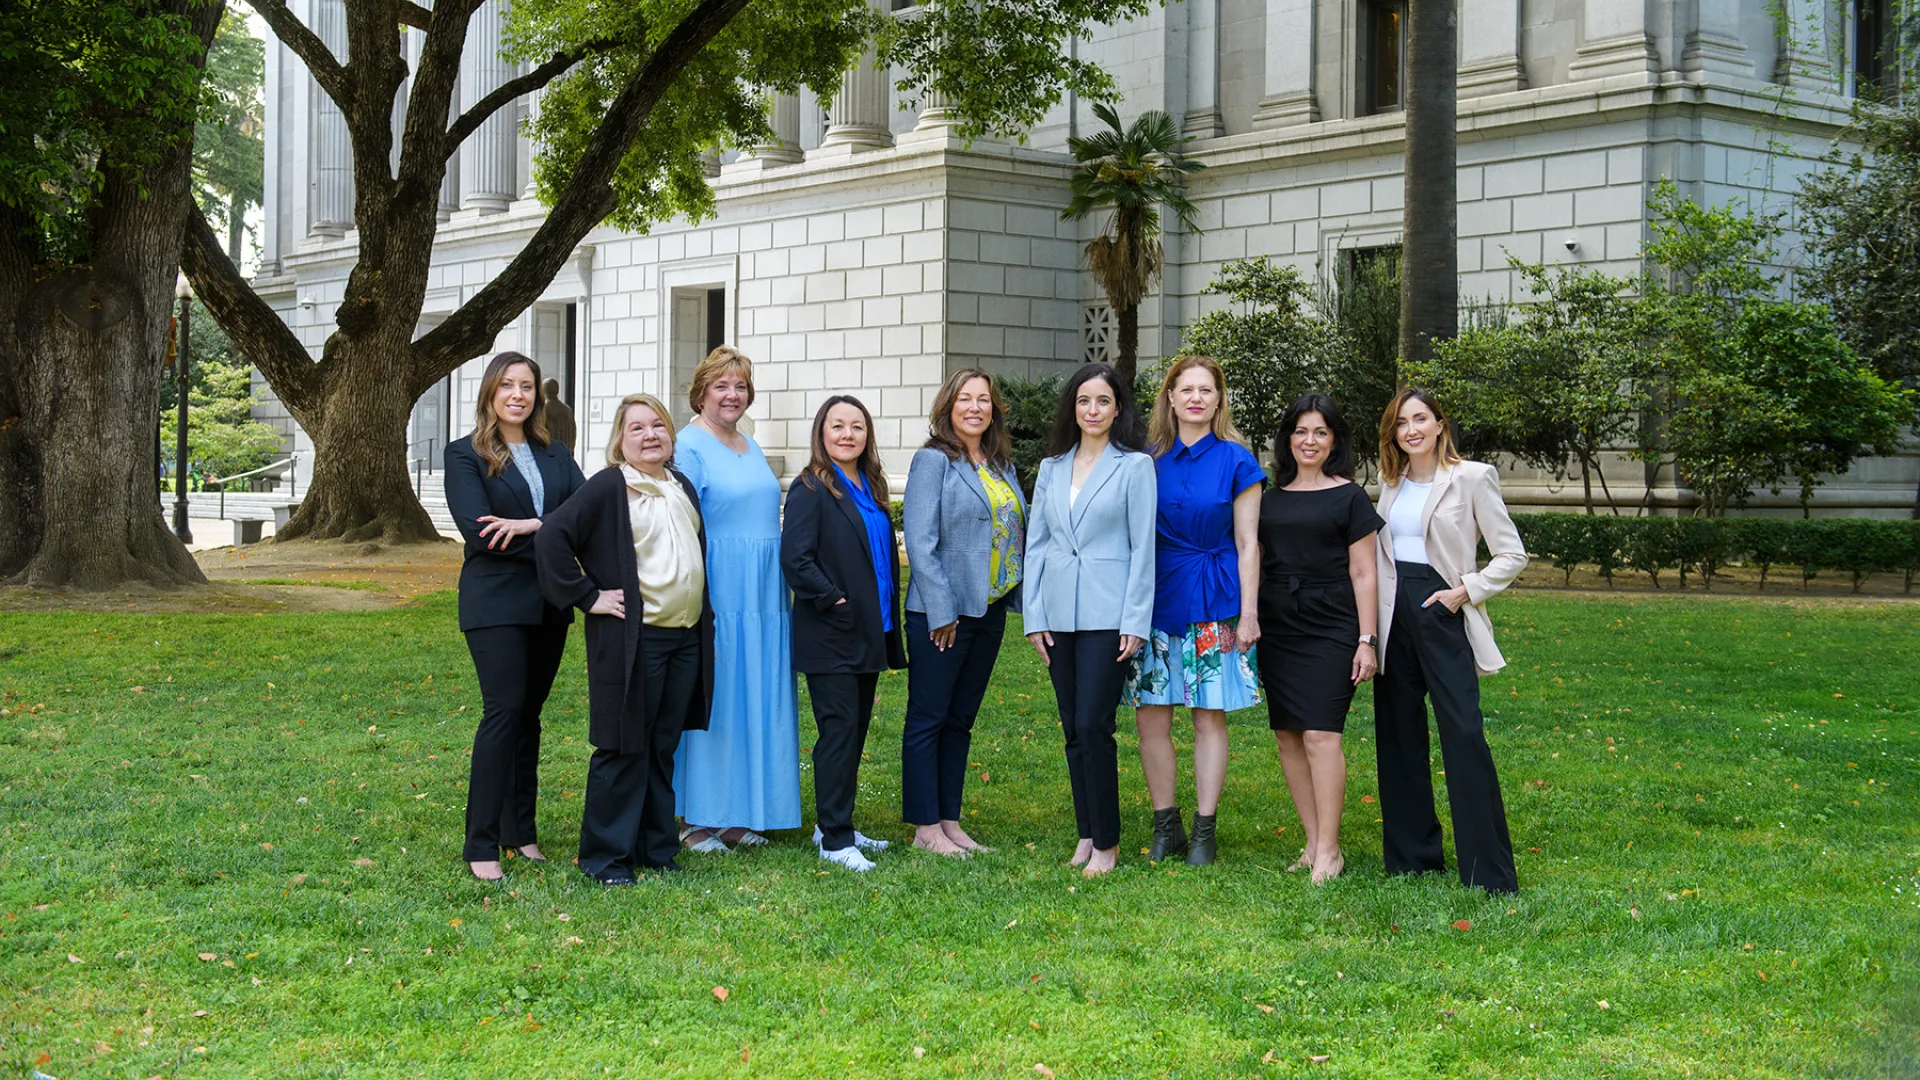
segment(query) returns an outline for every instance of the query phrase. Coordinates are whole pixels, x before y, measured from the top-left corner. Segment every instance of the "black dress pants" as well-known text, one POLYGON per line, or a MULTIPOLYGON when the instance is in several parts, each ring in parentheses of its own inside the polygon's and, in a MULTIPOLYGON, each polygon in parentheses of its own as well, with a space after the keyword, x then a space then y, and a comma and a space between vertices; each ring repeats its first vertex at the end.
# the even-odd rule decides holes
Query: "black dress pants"
POLYGON ((584 873, 602 879, 627 876, 638 869, 671 865, 680 846, 674 816, 673 760, 701 680, 701 646, 698 628, 669 628, 646 626, 641 636, 641 652, 636 661, 644 665, 645 746, 629 752, 597 747, 589 760, 578 864, 584 873))
POLYGON ((925 613, 907 611, 905 622, 909 668, 909 688, 902 735, 902 783, 903 821, 916 825, 934 825, 943 820, 959 820, 973 726, 992 675, 1004 635, 1007 603, 1004 598, 989 605, 983 617, 959 617, 954 641, 945 651, 936 648, 928 636, 930 630, 925 613))
POLYGON ((1450 587, 1438 573, 1425 564, 1399 562, 1396 597, 1385 665, 1375 685, 1375 723, 1385 868, 1390 874, 1445 870, 1441 825, 1435 813, 1425 699, 1431 698, 1448 789, 1458 872, 1462 883, 1495 892, 1517 892, 1517 875, 1502 797, 1483 725, 1476 670, 1462 615, 1448 611, 1442 603, 1420 606, 1433 593, 1450 587))
POLYGON ((476 628, 465 633, 480 685, 482 712, 472 751, 463 858, 469 862, 498 860, 502 849, 537 844, 536 811, 541 730, 540 714, 562 659, 569 624, 557 618, 565 615, 549 608, 546 623, 476 628))
POLYGON ((858 771, 873 712, 879 673, 809 674, 806 678, 818 735, 812 754, 817 822, 822 834, 821 849, 831 851, 851 847, 855 841, 853 817, 856 800, 858 771))
POLYGON ((1130 665, 1118 661, 1120 633, 1116 630, 1070 632, 1053 631, 1049 670, 1061 719, 1078 836, 1091 841, 1096 849, 1105 850, 1118 846, 1120 831, 1116 714, 1130 665))

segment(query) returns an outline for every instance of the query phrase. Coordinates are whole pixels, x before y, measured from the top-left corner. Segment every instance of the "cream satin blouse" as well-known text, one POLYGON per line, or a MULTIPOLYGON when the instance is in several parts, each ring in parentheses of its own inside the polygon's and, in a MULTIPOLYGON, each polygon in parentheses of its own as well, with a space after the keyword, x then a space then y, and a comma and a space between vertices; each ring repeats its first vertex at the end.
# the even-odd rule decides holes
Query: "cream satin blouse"
POLYGON ((704 564, 698 536, 699 514, 678 482, 670 476, 657 480, 628 465, 621 465, 626 484, 638 579, 644 607, 643 624, 661 627, 691 627, 699 623, 705 586, 704 564))

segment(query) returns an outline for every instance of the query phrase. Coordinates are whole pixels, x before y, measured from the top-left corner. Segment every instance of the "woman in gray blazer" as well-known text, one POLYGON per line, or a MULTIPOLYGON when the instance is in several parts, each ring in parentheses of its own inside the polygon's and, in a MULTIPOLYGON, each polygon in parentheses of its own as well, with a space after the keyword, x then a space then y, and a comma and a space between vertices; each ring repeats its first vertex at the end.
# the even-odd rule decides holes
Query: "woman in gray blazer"
POLYGON ((1056 409, 1047 459, 1040 464, 1028 541, 1024 615, 1026 635, 1048 667, 1061 719, 1079 841, 1070 865, 1084 865, 1088 877, 1114 869, 1120 836, 1116 716, 1130 661, 1150 633, 1155 591, 1156 472, 1153 459, 1140 451, 1145 436, 1130 396, 1110 365, 1089 362, 1066 382, 1056 409))
POLYGON ((909 675, 908 701, 903 726, 902 767, 903 819, 916 826, 915 847, 958 858, 983 848, 962 829, 959 819, 973 726, 1003 639, 1007 611, 1019 611, 1027 513, 1011 458, 1011 440, 1004 408, 990 374, 968 367, 949 375, 934 399, 928 442, 912 458, 903 508, 903 528, 911 573, 905 606, 909 675))

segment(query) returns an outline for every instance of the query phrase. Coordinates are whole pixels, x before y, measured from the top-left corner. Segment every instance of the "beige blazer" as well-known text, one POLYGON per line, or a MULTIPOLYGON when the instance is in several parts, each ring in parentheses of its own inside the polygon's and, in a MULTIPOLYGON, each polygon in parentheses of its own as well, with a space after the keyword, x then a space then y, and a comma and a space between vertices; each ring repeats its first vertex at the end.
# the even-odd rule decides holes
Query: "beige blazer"
MULTIPOLYGON (((1451 588, 1466 587, 1469 599, 1462 612, 1478 675, 1491 675, 1506 664, 1495 643, 1492 624, 1484 606, 1487 599, 1511 585, 1528 563, 1524 545, 1500 495, 1498 470, 1484 463, 1466 461, 1438 469, 1422 518, 1429 562, 1451 588), (1477 544, 1484 535, 1492 558, 1484 569, 1477 568, 1477 544)), ((1379 663, 1384 670, 1395 604, 1397 576, 1389 527, 1376 533, 1380 549, 1378 604, 1379 663)), ((1384 521, 1400 489, 1383 485, 1376 510, 1384 521)))

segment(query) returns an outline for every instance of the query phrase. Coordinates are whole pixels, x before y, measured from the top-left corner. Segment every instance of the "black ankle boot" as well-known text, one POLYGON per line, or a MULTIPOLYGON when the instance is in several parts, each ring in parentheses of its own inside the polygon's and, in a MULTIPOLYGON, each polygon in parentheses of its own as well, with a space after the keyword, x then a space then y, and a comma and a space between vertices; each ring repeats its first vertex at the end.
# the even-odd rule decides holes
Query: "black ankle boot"
POLYGON ((1188 841, 1182 820, 1180 808, 1176 807, 1155 810, 1153 814, 1153 835, 1149 853, 1149 862, 1158 862, 1169 856, 1176 856, 1188 850, 1188 841))
POLYGON ((1186 861, 1191 866, 1206 866, 1214 863, 1217 851, 1215 830, 1216 816, 1195 814, 1192 837, 1186 861))

